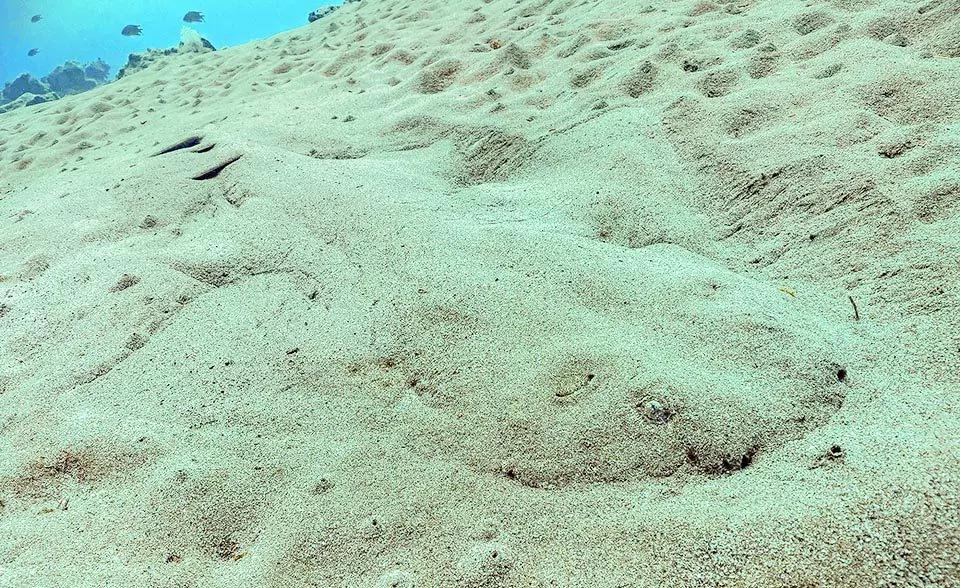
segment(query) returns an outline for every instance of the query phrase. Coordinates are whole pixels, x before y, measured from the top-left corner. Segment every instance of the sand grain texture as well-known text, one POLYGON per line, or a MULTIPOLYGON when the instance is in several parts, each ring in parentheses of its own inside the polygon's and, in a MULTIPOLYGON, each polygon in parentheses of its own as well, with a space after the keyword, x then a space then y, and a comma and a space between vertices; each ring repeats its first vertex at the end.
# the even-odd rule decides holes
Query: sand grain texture
POLYGON ((592 1, 395 2, 363 0, 303 28, 223 52, 165 57, 147 69, 85 94, 0 115, 0 586, 419 587, 960 586, 960 311, 960 1, 677 1, 624 6, 592 1))

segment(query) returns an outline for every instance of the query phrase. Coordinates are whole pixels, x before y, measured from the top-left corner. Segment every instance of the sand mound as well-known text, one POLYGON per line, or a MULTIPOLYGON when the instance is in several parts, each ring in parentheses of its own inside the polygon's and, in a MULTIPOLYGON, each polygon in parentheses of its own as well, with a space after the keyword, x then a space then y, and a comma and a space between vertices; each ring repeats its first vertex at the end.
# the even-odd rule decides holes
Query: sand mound
POLYGON ((692 1, 622 7, 596 2, 397 3, 365 0, 348 4, 307 27, 224 52, 170 55, 95 91, 0 115, 0 579, 17 586, 511 587, 516 586, 957 586, 960 569, 960 463, 958 459, 960 190, 958 2, 834 1, 794 5, 772 0, 692 1))

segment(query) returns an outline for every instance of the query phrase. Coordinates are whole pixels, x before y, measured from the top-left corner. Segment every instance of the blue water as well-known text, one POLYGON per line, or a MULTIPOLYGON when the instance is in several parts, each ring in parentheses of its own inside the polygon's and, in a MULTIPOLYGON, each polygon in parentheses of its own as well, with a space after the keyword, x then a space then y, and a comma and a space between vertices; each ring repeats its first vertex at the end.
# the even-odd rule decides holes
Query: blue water
POLYGON ((181 28, 185 24, 196 29, 219 49, 306 25, 308 13, 325 4, 340 4, 339 0, 7 0, 0 0, 0 86, 26 71, 39 78, 67 60, 76 60, 84 63, 101 58, 111 66, 111 78, 125 62, 129 53, 142 51, 148 48, 167 48, 178 44, 181 28), (192 10, 204 13, 206 22, 190 24, 181 22, 184 14, 192 10), (142 37, 123 37, 119 32, 128 24, 142 25, 142 37), (39 23, 30 23, 34 14, 44 15, 39 23), (34 47, 41 51, 34 58, 26 55, 34 47))

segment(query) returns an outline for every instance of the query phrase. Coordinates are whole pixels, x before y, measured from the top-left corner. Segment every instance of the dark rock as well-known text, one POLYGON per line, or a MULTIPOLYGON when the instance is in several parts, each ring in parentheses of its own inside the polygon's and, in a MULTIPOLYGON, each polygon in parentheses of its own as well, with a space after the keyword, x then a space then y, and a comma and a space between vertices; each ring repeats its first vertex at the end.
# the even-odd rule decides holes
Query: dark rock
POLYGON ((83 66, 75 61, 69 61, 57 67, 49 74, 38 80, 29 74, 23 74, 11 82, 6 84, 0 96, 0 103, 4 104, 0 112, 5 112, 19 107, 33 105, 57 99, 64 96, 89 90, 108 81, 109 67, 102 59, 83 66))
POLYGON ((41 80, 53 90, 62 96, 79 93, 90 90, 99 84, 96 80, 87 78, 83 67, 77 61, 69 61, 59 66, 41 80))
POLYGON ((51 89, 28 73, 24 73, 11 82, 7 82, 2 92, 2 97, 4 102, 11 102, 23 95, 28 93, 32 94, 41 95, 48 93, 51 89))
MULTIPOLYGON (((312 12, 308 16, 308 21, 312 23, 329 15, 336 11, 341 6, 337 5, 332 5, 328 6, 323 6, 312 12)), ((359 0, 344 0, 343 5, 361 1, 359 0)))
POLYGON ((35 79, 29 74, 23 74, 11 82, 7 82, 0 96, 0 112, 6 112, 20 107, 33 105, 58 99, 66 95, 75 94, 89 90, 108 81, 110 67, 102 59, 83 65, 75 61, 67 61, 39 80, 35 79))
POLYGON ((128 75, 147 68, 153 62, 162 57, 172 55, 178 51, 174 48, 169 48, 164 50, 154 49, 147 49, 146 51, 138 53, 131 53, 128 57, 128 61, 119 71, 117 75, 118 80, 128 75))
POLYGON ((110 66, 100 58, 97 61, 87 64, 84 68, 85 77, 95 81, 99 84, 107 83, 109 78, 110 66))
POLYGON ((19 108, 39 104, 51 101, 56 100, 60 97, 56 93, 50 92, 43 94, 33 94, 28 92, 23 94, 13 101, 0 105, 0 114, 19 108))
MULTIPOLYGON (((146 69, 154 62, 160 58, 177 54, 181 48, 185 47, 185 43, 180 42, 177 48, 157 49, 148 49, 143 52, 129 54, 127 63, 118 71, 117 79, 120 79, 127 75, 146 69)), ((211 51, 216 51, 215 46, 208 40, 202 36, 200 40, 204 49, 211 51)))
POLYGON ((58 99, 60 98, 58 96, 52 93, 49 93, 44 95, 34 95, 30 94, 21 96, 25 99, 25 106, 30 106, 58 99))
POLYGON ((314 22, 334 12, 339 6, 334 5, 330 6, 326 6, 319 8, 308 15, 308 22, 314 22))

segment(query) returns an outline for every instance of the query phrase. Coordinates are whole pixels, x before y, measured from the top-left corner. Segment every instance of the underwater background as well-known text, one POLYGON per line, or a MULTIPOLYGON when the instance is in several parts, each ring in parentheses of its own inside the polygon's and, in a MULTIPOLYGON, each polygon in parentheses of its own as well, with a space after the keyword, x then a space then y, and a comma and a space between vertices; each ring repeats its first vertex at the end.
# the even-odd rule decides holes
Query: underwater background
POLYGON ((155 2, 112 0, 92 1, 70 0, 0 0, 0 85, 26 72, 40 78, 69 59, 85 63, 103 59, 110 67, 111 79, 124 64, 129 54, 152 48, 172 47, 178 45, 182 25, 193 27, 219 49, 243 43, 307 24, 307 14, 321 6, 341 3, 328 0, 283 0, 279 2, 267 2, 263 0, 168 0, 155 2), (183 17, 189 10, 204 13, 205 22, 183 23, 183 17), (129 24, 141 25, 142 36, 122 36, 121 30, 129 24), (30 22, 35 15, 43 16, 38 22, 30 22), (33 57, 27 54, 33 49, 40 50, 33 57))

